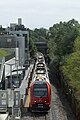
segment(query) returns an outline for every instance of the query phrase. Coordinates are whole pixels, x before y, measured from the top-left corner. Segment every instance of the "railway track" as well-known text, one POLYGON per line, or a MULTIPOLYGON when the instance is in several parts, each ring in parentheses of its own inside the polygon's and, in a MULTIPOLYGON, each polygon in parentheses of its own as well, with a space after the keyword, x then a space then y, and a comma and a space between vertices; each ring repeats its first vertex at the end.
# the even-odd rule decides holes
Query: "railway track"
POLYGON ((37 112, 33 112, 26 110, 28 111, 23 110, 25 111, 23 112, 20 120, 50 120, 50 111, 43 113, 45 112, 39 112, 35 113, 37 112))
POLYGON ((33 115, 33 120, 50 120, 50 113, 33 113, 33 114, 32 117, 33 115))

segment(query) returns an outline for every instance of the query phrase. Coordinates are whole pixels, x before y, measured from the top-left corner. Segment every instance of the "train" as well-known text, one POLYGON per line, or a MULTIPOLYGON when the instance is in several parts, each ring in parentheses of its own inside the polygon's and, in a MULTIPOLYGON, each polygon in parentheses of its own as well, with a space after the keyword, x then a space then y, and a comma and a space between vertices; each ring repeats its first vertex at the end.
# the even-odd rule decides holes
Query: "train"
POLYGON ((39 112, 40 110, 40 112, 43 111, 48 111, 50 109, 51 99, 51 85, 50 83, 47 69, 44 57, 41 55, 40 56, 39 55, 35 64, 34 72, 30 86, 30 110, 33 111, 39 112))

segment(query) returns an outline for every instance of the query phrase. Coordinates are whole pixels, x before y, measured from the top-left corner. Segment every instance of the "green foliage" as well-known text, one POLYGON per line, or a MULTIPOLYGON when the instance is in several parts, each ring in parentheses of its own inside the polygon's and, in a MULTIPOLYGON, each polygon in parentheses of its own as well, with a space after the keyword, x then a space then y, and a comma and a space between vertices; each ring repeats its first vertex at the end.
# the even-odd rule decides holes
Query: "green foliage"
POLYGON ((64 23, 61 22, 58 24, 53 25, 53 27, 50 27, 49 31, 50 35, 49 48, 49 49, 53 46, 50 46, 54 44, 52 43, 55 43, 53 47, 54 47, 55 51, 49 50, 49 54, 51 54, 51 52, 55 52, 54 53, 55 56, 59 56, 60 59, 61 57, 71 53, 73 52, 73 47, 74 41, 78 35, 79 32, 78 32, 77 28, 78 22, 73 19, 68 22, 62 22, 64 23))
POLYGON ((75 52, 72 53, 66 60, 66 62, 61 68, 64 74, 68 77, 70 86, 72 86, 72 87, 75 91, 75 92, 79 90, 80 88, 80 45, 79 47, 80 43, 80 37, 79 37, 75 40, 74 49, 75 47, 75 52))
POLYGON ((33 30, 29 30, 30 36, 30 38, 32 38, 34 42, 37 41, 47 41, 47 30, 43 28, 38 29, 36 28, 33 30))
POLYGON ((78 36, 75 41, 74 47, 74 51, 80 51, 80 36, 78 36))
POLYGON ((55 52, 57 48, 56 43, 54 42, 49 41, 48 44, 48 51, 50 59, 53 60, 55 57, 55 52))
POLYGON ((43 28, 37 29, 37 27, 34 31, 34 35, 36 39, 34 40, 37 41, 47 41, 46 34, 47 34, 47 30, 43 28))
POLYGON ((79 36, 80 26, 78 22, 75 20, 73 19, 67 22, 61 22, 58 24, 53 25, 53 27, 50 27, 49 30, 49 36, 48 49, 48 53, 50 57, 52 60, 51 66, 50 67, 53 72, 53 74, 57 75, 58 79, 59 78, 58 73, 59 73, 61 69, 64 75, 65 76, 70 80, 68 81, 70 86, 76 91, 78 91, 80 88, 80 38, 79 36), (55 61, 56 59, 56 63, 55 61))
POLYGON ((30 55, 32 57, 34 57, 35 53, 36 55, 37 49, 34 43, 35 35, 34 37, 34 32, 31 30, 29 30, 29 43, 30 55))
POLYGON ((80 35, 79 37, 80 31, 80 24, 74 19, 71 20, 67 22, 62 22, 55 24, 47 30, 43 28, 37 29, 33 30, 35 31, 30 31, 30 45, 31 51, 32 55, 34 52, 32 52, 35 49, 33 41, 47 41, 48 45, 48 56, 50 57, 51 61, 50 66, 50 70, 54 77, 54 79, 58 80, 59 82, 60 78, 59 76, 61 71, 62 73, 63 71, 63 75, 68 79, 69 86, 74 90, 76 97, 80 99, 80 35))
POLYGON ((7 50, 3 49, 2 49, 0 47, 0 57, 4 57, 10 55, 12 53, 8 51, 7 50))
POLYGON ((43 28, 37 29, 37 28, 34 30, 27 29, 29 30, 30 42, 29 46, 30 50, 30 55, 33 57, 37 51, 37 49, 34 43, 34 42, 39 41, 47 41, 47 37, 46 34, 47 30, 43 28))
POLYGON ((36 55, 37 50, 36 46, 35 46, 33 41, 34 40, 30 39, 29 46, 30 52, 30 56, 33 57, 34 57, 35 53, 36 55))

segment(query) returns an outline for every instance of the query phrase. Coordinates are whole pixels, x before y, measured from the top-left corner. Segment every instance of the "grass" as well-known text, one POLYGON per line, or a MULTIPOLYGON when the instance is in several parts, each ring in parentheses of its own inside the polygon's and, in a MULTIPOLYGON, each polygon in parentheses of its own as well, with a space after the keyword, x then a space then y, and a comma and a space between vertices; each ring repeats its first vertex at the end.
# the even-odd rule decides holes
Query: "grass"
POLYGON ((0 49, 0 57, 4 57, 10 55, 11 54, 8 50, 1 48, 0 49))

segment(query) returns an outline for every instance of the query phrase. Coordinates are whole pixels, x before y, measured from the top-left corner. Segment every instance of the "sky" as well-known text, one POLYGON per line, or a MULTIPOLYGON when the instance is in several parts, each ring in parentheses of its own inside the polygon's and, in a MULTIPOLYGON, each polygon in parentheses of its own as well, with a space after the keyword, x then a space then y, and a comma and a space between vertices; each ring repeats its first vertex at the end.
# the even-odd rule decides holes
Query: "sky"
POLYGON ((66 21, 66 22, 74 18, 76 20, 80 23, 80 0, 0 0, 0 25, 3 25, 1 26, 6 27, 10 25, 10 23, 17 23, 17 19, 20 18, 22 18, 22 22, 25 26, 26 27, 31 29, 40 28, 48 28, 61 21, 63 22, 66 21))

